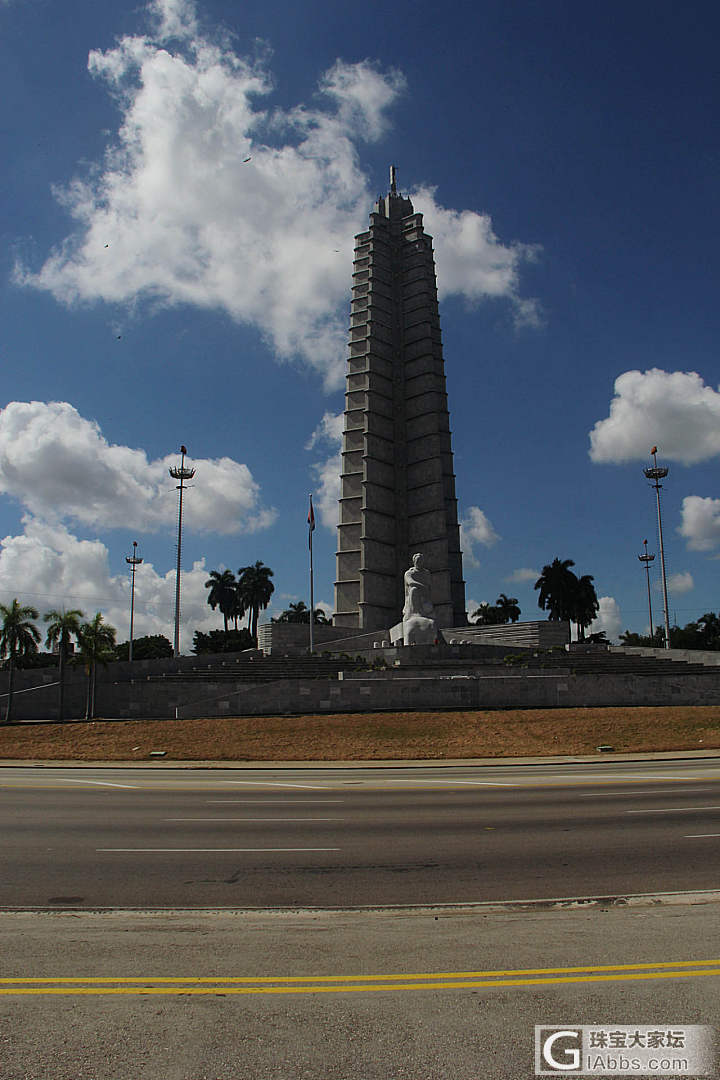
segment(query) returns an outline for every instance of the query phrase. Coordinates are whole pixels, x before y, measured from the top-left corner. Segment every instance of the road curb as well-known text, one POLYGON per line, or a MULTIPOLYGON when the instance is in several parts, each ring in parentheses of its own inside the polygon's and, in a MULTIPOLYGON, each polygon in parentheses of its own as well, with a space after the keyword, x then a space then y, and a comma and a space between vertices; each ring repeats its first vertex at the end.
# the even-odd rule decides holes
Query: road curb
POLYGON ((0 768, 89 768, 96 769, 211 770, 240 770, 377 769, 488 767, 594 764, 605 764, 609 762, 676 761, 689 760, 717 760, 720 756, 720 750, 641 752, 620 754, 606 753, 595 755, 568 756, 449 759, 392 759, 366 760, 236 761, 195 760, 147 761, 79 761, 68 759, 49 760, 25 759, 0 759, 0 768))
POLYGON ((506 913, 546 910, 556 912, 621 909, 645 907, 693 906, 720 903, 720 890, 684 891, 641 894, 623 894, 450 903, 381 905, 332 906, 222 907, 218 906, 190 908, 45 906, 0 906, 2 914, 22 914, 148 916, 156 917, 175 916, 183 918, 223 915, 274 915, 290 917, 327 915, 338 916, 357 914, 398 915, 432 915, 438 919, 441 914, 506 913))

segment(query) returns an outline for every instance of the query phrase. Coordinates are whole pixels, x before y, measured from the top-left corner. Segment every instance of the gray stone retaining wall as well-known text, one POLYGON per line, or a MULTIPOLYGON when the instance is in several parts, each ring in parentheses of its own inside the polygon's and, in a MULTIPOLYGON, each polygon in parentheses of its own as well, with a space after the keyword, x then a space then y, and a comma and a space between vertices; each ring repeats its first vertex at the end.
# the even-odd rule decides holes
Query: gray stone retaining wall
POLYGON ((712 651, 681 649, 671 649, 643 647, 612 646, 608 649, 610 653, 652 657, 659 659, 668 659, 685 662, 700 664, 707 666, 720 666, 720 651, 712 651))
MULTIPOLYGON (((478 676, 441 676, 425 672, 414 675, 410 668, 395 672, 391 678, 357 674, 345 679, 286 679, 261 684, 244 681, 242 688, 233 680, 183 678, 105 682, 99 672, 97 687, 97 713, 104 718, 153 718, 346 712, 391 710, 476 709, 613 706, 720 705, 720 668, 710 668, 702 672, 671 675, 526 673, 516 672, 478 676)), ((30 694, 16 694, 13 704, 16 720, 55 719, 58 688, 46 686, 30 694)), ((85 681, 75 678, 66 687, 66 716, 75 718, 84 716, 85 681)))
POLYGON ((272 713, 319 713, 397 710, 541 708, 607 706, 720 705, 720 675, 711 672, 677 677, 620 675, 585 676, 513 674, 478 678, 469 677, 427 678, 397 677, 391 680, 356 677, 336 682, 304 682, 296 680, 259 686, 217 698, 209 697, 179 709, 179 716, 262 715, 272 713))

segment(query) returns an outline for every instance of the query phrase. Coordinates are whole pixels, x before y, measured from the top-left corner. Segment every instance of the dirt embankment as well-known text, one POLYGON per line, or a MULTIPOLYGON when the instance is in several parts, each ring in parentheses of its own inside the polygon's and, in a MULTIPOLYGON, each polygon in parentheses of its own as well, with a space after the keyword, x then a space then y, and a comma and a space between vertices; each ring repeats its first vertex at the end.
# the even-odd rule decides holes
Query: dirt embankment
POLYGON ((423 759, 593 754, 601 744, 612 746, 616 752, 720 749, 720 706, 651 708, 593 708, 583 709, 384 713, 105 722, 0 726, 0 759, 103 761, 145 761, 153 751, 166 751, 164 761, 180 760, 249 761, 423 759))

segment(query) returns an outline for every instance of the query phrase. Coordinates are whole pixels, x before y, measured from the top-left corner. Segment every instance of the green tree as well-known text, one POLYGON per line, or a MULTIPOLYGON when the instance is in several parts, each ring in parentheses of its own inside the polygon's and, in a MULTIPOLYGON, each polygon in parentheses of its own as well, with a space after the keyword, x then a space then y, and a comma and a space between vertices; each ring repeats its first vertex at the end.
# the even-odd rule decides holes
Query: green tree
POLYGON ((716 614, 710 612, 703 615, 698 621, 697 625, 702 641, 701 648, 712 651, 720 651, 720 617, 716 614))
POLYGON ((239 630, 213 630, 206 634, 195 630, 192 650, 196 655, 207 654, 214 654, 228 652, 236 653, 253 648, 254 642, 247 628, 239 630))
POLYGON ((41 636, 33 621, 38 618, 38 612, 34 607, 20 605, 16 597, 9 606, 0 603, 0 618, 2 622, 0 629, 0 656, 8 658, 8 697, 5 718, 5 723, 12 723, 12 704, 14 677, 17 658, 24 655, 37 652, 37 646, 41 636))
POLYGON ((503 617, 501 622, 506 623, 510 622, 514 623, 518 621, 521 611, 516 598, 509 597, 505 594, 501 593, 496 601, 495 607, 497 608, 503 617))
MULTIPOLYGON (((173 654, 173 647, 169 640, 163 635, 150 635, 133 639, 133 660, 141 660, 171 658, 173 654)), ((115 646, 114 658, 119 661, 129 661, 129 640, 115 646)))
POLYGON ((246 609, 238 584, 236 582, 231 608, 228 614, 233 620, 234 626, 234 630, 238 632, 238 621, 244 616, 246 609))
POLYGON ((552 621, 573 621, 573 604, 577 583, 577 578, 570 568, 576 564, 571 559, 561 560, 556 557, 551 564, 546 564, 534 586, 539 592, 538 605, 541 609, 549 611, 548 619, 552 621))
POLYGON ((219 607, 224 619, 224 631, 228 632, 228 618, 233 616, 233 612, 237 596, 237 583, 234 574, 228 569, 220 571, 214 570, 210 572, 210 577, 205 583, 205 587, 209 590, 207 601, 213 611, 219 607))
POLYGON ((43 617, 44 621, 49 624, 47 628, 46 647, 50 648, 58 644, 59 668, 58 717, 60 722, 64 722, 64 700, 66 664, 72 637, 78 638, 82 620, 84 616, 83 612, 77 609, 72 609, 68 611, 54 609, 45 613, 43 617))
POLYGON ((652 637, 648 635, 641 635, 635 632, 625 631, 619 635, 619 639, 622 644, 629 647, 663 648, 663 631, 659 628, 652 637))
MULTIPOLYGON (((304 601, 290 604, 275 621, 283 623, 292 623, 309 624, 310 611, 304 601)), ((314 609, 313 625, 329 625, 330 621, 327 617, 323 609, 318 607, 314 609)))
POLYGON ((259 560, 252 565, 240 568, 238 572, 238 591, 245 609, 248 613, 248 628, 254 640, 257 641, 257 626, 260 609, 267 608, 274 590, 274 586, 270 580, 273 575, 273 571, 259 560))
POLYGON ((473 613, 471 617, 477 625, 498 625, 506 621, 499 609, 495 606, 488 603, 482 603, 473 613))
POLYGON ((578 641, 585 641, 585 628, 593 622, 599 609, 599 603, 593 583, 593 575, 584 575, 577 580, 571 603, 571 619, 577 625, 578 641))
POLYGON ((78 641, 80 649, 80 658, 84 663, 87 676, 86 711, 85 720, 92 719, 95 714, 96 688, 96 671, 98 662, 104 664, 113 659, 116 631, 113 627, 105 623, 101 613, 97 612, 91 620, 82 624, 78 633, 78 641))

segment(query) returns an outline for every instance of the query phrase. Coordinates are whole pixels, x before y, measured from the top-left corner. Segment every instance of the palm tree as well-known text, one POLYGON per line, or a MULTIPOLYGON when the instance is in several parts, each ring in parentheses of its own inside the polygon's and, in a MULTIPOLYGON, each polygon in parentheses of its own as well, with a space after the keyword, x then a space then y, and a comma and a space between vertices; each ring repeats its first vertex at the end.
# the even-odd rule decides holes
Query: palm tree
POLYGON ((228 632, 228 616, 232 617, 235 605, 237 584, 234 574, 228 568, 222 571, 212 570, 209 579, 205 583, 205 587, 209 590, 207 601, 213 611, 219 607, 224 619, 224 631, 228 632))
POLYGON ((59 648, 59 699, 58 720, 63 723, 64 716, 65 665, 72 635, 78 637, 84 613, 76 608, 69 611, 52 610, 45 613, 43 617, 45 622, 49 623, 47 630, 46 647, 51 648, 57 643, 59 648))
POLYGON ((546 564, 543 568, 541 575, 535 584, 534 588, 539 590, 538 606, 542 609, 549 611, 548 619, 552 621, 570 621, 573 617, 573 601, 577 584, 577 578, 570 568, 575 565, 572 559, 561 560, 556 557, 551 564, 546 564))
MULTIPOLYGON (((303 624, 309 624, 310 618, 310 611, 303 600, 298 602, 290 604, 275 621, 284 623, 303 624)), ((330 621, 322 608, 318 607, 314 609, 313 620, 314 625, 331 625, 330 621)))
POLYGON ((38 612, 33 606, 21 606, 15 597, 10 606, 0 604, 0 618, 2 622, 0 629, 0 656, 8 658, 8 699, 5 718, 5 723, 11 723, 12 715, 12 703, 15 663, 17 657, 37 652, 37 645, 42 636, 31 620, 38 619, 38 612))
POLYGON ((273 571, 258 560, 255 564, 245 567, 241 567, 238 572, 238 592, 245 610, 248 611, 248 627, 253 638, 257 641, 257 626, 259 610, 267 608, 275 587, 269 579, 273 576, 273 571))
POLYGON ((284 614, 287 616, 286 621, 290 623, 305 623, 309 624, 310 612, 303 600, 298 602, 290 604, 288 609, 284 614))
POLYGON ((78 633, 78 640, 80 648, 80 657, 84 661, 88 679, 86 701, 86 720, 91 719, 95 714, 96 668, 98 662, 105 664, 109 660, 113 658, 113 649, 115 644, 116 630, 108 624, 104 623, 102 614, 98 611, 91 621, 83 623, 78 633))
POLYGON ((577 580, 572 606, 572 618, 577 627, 578 641, 585 641, 585 628, 593 622, 599 609, 599 604, 596 592, 592 583, 594 579, 592 575, 584 575, 577 580))
POLYGON ((231 608, 228 614, 233 620, 234 624, 234 628, 237 632, 238 626, 238 620, 244 616, 246 609, 237 581, 234 590, 231 608))
POLYGON ((496 625, 505 621, 497 607, 484 602, 473 612, 471 617, 477 625, 496 625))
POLYGON ((517 622, 521 613, 517 598, 508 597, 505 593, 501 593, 496 602, 495 606, 500 612, 502 616, 501 622, 506 623, 511 622, 513 623, 517 622))

